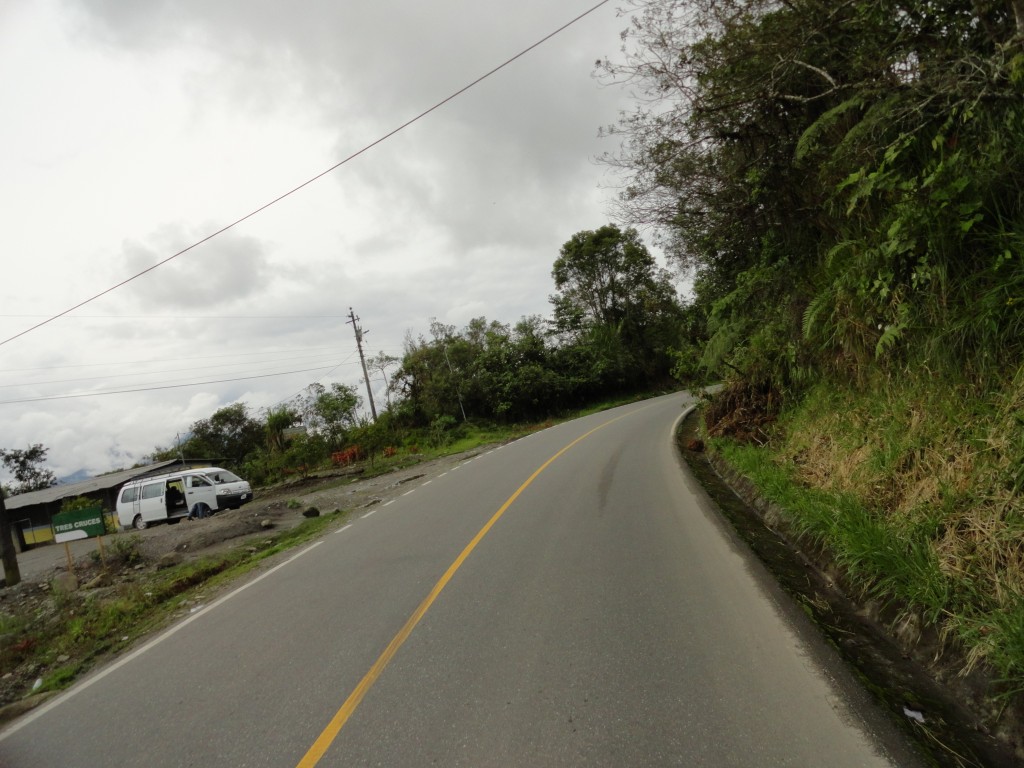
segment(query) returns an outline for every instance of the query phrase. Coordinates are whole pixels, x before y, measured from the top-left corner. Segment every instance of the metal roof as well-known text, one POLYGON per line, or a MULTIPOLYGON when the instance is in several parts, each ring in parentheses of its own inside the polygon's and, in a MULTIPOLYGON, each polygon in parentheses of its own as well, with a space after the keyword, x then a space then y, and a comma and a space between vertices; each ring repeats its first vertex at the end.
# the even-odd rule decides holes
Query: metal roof
POLYGON ((169 466, 181 463, 177 458, 140 467, 114 472, 71 484, 54 486, 41 490, 23 493, 5 498, 5 507, 9 510, 40 504, 45 504, 95 491, 106 490, 119 486, 136 477, 152 473, 169 466))

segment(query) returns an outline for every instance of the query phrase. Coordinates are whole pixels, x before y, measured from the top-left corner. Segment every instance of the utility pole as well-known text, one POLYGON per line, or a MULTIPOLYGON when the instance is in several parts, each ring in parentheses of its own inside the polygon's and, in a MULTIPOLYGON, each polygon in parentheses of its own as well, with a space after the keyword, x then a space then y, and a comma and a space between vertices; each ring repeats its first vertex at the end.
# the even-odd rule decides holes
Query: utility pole
MULTIPOLYGON (((468 421, 461 397, 461 392, 460 381, 456 374, 447 354, 447 348, 446 337, 439 333, 435 333, 435 340, 441 344, 443 355, 453 379, 454 379, 457 396, 464 423, 468 421)), ((431 317, 432 327, 432 334, 436 323, 436 318, 431 317)))
POLYGON ((460 385, 446 351, 446 345, 442 342, 442 351, 450 372, 456 380, 456 390, 457 396, 464 423, 467 419, 461 397, 460 385))
POLYGON ((354 313, 350 306, 349 319, 346 324, 351 323, 353 327, 362 368, 364 375, 370 408, 374 423, 377 419, 377 415, 366 365, 362 345, 362 340, 364 332, 358 323, 359 319, 354 313))

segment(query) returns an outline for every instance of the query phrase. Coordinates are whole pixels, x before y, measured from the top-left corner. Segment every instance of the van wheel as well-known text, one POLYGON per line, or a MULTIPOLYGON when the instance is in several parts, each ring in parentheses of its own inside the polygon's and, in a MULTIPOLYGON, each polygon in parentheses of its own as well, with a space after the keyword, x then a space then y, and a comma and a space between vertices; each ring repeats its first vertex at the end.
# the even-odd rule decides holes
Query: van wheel
POLYGON ((200 518, 200 519, 208 517, 212 514, 210 508, 207 504, 200 502, 194 506, 192 510, 196 517, 200 518))
POLYGON ((133 523, 133 527, 138 530, 143 530, 147 528, 147 523, 140 514, 134 518, 133 523))

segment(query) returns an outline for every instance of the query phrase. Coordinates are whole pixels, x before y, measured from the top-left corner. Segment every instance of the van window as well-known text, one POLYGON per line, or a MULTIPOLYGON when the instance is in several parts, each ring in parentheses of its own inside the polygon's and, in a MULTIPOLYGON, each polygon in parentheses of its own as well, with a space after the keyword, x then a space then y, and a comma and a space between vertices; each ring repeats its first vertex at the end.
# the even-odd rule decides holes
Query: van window
POLYGON ((156 498, 162 496, 164 484, 162 483, 156 483, 145 485, 142 488, 141 498, 143 499, 156 498))
POLYGON ((139 486, 133 486, 124 488, 121 495, 121 503, 130 503, 135 502, 138 498, 139 486))
POLYGON ((226 470, 222 470, 212 475, 212 478, 215 484, 221 484, 231 482, 240 482, 241 478, 226 470))
POLYGON ((209 487, 210 483, 204 478, 199 476, 191 476, 190 479, 191 480, 190 487, 209 487))

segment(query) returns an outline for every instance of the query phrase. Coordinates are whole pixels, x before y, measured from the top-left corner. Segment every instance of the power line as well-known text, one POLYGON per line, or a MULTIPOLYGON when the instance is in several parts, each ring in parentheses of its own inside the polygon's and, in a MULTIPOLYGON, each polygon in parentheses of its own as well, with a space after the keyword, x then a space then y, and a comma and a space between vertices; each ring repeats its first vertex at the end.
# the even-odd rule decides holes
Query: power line
POLYGON ((59 395, 0 401, 0 405, 69 399, 162 390, 241 381, 302 373, 319 370, 325 370, 330 366, 324 366, 319 368, 313 368, 244 377, 158 386, 130 389, 59 395))
POLYGON ((132 276, 75 305, 0 342, 1 346, 42 327, 114 291, 220 235, 315 182, 385 141, 440 108, 533 50, 609 2, 611 0, 603 0, 505 61, 406 122, 311 178, 238 219, 132 276))
POLYGON ((3 370, 4 374, 25 373, 29 371, 57 371, 68 368, 96 368, 100 366, 144 366, 149 365, 153 362, 178 362, 182 360, 202 360, 223 359, 227 357, 244 357, 259 354, 278 354, 282 352, 296 352, 337 351, 337 347, 326 346, 324 347, 303 347, 295 349, 284 349, 264 350, 257 352, 229 352, 218 354, 205 354, 192 357, 176 357, 172 359, 160 356, 156 359, 138 360, 118 360, 99 362, 79 362, 65 366, 44 366, 37 368, 10 368, 3 370))
POLYGON ((280 400, 271 407, 274 408, 294 399, 313 384, 319 382, 319 380, 328 378, 344 364, 344 361, 343 361, 323 375, 305 385, 292 395, 284 399, 280 400))
MULTIPOLYGON (((77 314, 73 315, 61 314, 64 319, 227 319, 338 319, 349 316, 346 314, 77 314)), ((0 314, 0 317, 49 317, 49 314, 0 314)))
MULTIPOLYGON (((0 389, 6 388, 29 387, 62 383, 80 382, 130 377, 136 376, 140 377, 180 372, 206 370, 251 365, 252 361, 242 361, 233 363, 225 363, 208 366, 190 366, 186 368, 173 368, 96 376, 78 377, 65 379, 15 383, 11 384, 0 384, 0 389)), ((287 361, 302 360, 313 362, 320 362, 323 355, 318 356, 298 356, 265 361, 260 361, 274 364, 287 361)))

